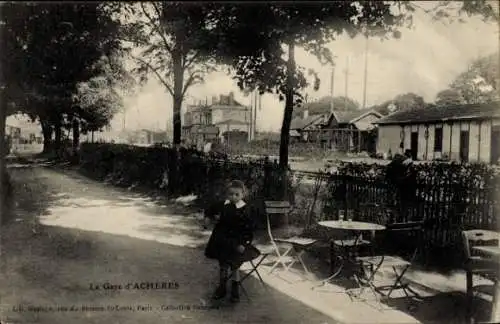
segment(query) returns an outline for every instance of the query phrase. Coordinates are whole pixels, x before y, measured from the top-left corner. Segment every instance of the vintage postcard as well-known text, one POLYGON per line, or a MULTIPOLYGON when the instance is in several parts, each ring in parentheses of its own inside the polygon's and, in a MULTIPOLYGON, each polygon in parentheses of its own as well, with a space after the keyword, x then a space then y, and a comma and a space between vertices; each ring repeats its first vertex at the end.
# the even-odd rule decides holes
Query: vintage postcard
POLYGON ((271 323, 303 324, 500 323, 499 273, 500 257, 500 180, 499 1, 483 1, 135 2, 0 2, 0 221, 0 324, 94 324, 271 323))

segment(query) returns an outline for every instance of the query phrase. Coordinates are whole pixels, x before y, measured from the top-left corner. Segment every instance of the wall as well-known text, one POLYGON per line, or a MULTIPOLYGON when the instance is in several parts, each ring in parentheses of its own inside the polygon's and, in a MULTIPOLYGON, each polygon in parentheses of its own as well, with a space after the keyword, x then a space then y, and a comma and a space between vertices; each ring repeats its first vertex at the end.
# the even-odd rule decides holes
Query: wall
MULTIPOLYGON (((417 156, 419 160, 431 160, 447 155, 451 160, 460 161, 460 131, 469 131, 469 151, 468 158, 469 162, 490 162, 491 148, 491 121, 485 121, 481 122, 477 121, 462 121, 464 122, 455 121, 450 124, 446 123, 440 124, 428 124, 406 125, 403 127, 404 133, 404 149, 411 149, 411 132, 418 132, 418 149, 417 156), (441 127, 443 130, 442 152, 434 152, 434 143, 435 129, 441 127), (428 138, 426 139, 425 134, 427 128, 428 130, 428 138)), ((397 125, 378 125, 377 153, 381 154, 386 153, 391 149, 392 153, 399 152, 401 126, 397 125)))
POLYGON ((378 129, 377 142, 376 150, 378 154, 387 154, 390 150, 393 155, 397 152, 400 152, 401 128, 399 125, 379 125, 378 129))
POLYGON ((239 124, 220 124, 222 125, 218 125, 220 131, 220 135, 221 137, 223 132, 232 131, 242 131, 249 132, 249 125, 239 124))
POLYGON ((239 110, 233 109, 227 109, 223 110, 223 119, 225 120, 229 120, 231 119, 246 122, 250 119, 248 115, 249 115, 249 113, 243 109, 239 110))
POLYGON ((212 123, 215 124, 219 123, 220 122, 224 121, 223 109, 212 109, 212 123))

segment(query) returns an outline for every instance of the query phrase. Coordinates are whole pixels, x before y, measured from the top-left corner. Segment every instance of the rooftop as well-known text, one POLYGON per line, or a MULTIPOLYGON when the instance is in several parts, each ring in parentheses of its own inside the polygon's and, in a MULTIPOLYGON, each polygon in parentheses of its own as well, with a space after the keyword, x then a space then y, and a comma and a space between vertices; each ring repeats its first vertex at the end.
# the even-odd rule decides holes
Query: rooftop
POLYGON ((291 129, 302 129, 312 124, 317 121, 321 120, 325 116, 322 114, 319 114, 315 115, 311 115, 306 118, 299 117, 295 117, 291 122, 290 130, 291 129))
POLYGON ((379 115, 381 114, 372 109, 359 109, 361 110, 343 111, 334 111, 334 116, 338 123, 350 123, 354 120, 368 113, 372 112, 379 115))
POLYGON ((455 120, 467 120, 496 118, 500 118, 500 102, 495 102, 478 104, 456 105, 443 107, 433 106, 422 109, 415 110, 401 111, 396 112, 383 118, 376 123, 381 124, 404 124, 430 122, 440 122, 455 120))

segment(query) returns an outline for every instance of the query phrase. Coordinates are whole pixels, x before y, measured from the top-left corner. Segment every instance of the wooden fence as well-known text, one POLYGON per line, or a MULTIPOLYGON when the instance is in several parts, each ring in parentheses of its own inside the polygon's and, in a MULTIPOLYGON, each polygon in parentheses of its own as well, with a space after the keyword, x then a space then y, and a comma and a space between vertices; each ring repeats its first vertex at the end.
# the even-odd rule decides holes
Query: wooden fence
MULTIPOLYGON (((336 219, 339 210, 353 210, 355 220, 383 223, 407 221, 411 219, 424 220, 427 224, 424 238, 426 251, 441 251, 443 256, 459 249, 459 234, 462 229, 476 228, 498 230, 500 187, 497 174, 486 166, 478 165, 430 165, 415 166, 418 174, 411 201, 404 204, 406 212, 402 213, 399 192, 385 181, 385 166, 350 164, 343 167, 335 174, 281 171, 275 163, 262 161, 234 161, 210 158, 193 152, 175 153, 171 150, 130 147, 123 145, 110 145, 97 144, 85 146, 81 153, 81 167, 99 178, 111 178, 123 185, 139 184, 150 187, 158 187, 163 175, 168 175, 167 189, 171 195, 196 194, 207 203, 223 197, 225 183, 233 179, 243 180, 249 188, 249 201, 277 200, 284 191, 291 202, 301 206, 299 221, 304 221, 309 224, 326 219, 336 219), (308 216, 310 201, 317 201, 317 207, 313 216, 308 216), (323 190, 312 190, 318 178, 324 179, 323 190), (304 181, 298 184, 297 177, 302 177, 304 181)), ((440 258, 438 253, 434 252, 434 258, 440 258)))
POLYGON ((498 231, 500 229, 498 220, 499 212, 500 185, 496 184, 485 186, 474 186, 470 184, 451 182, 438 185, 435 180, 417 182, 414 188, 414 200, 401 203, 397 190, 381 179, 370 179, 365 177, 334 174, 326 177, 326 193, 321 197, 323 201, 321 214, 317 215, 316 220, 336 219, 340 210, 353 211, 354 220, 373 222, 383 224, 416 220, 423 220, 425 224, 424 245, 423 249, 433 255, 427 256, 425 262, 433 262, 445 256, 446 262, 459 262, 461 250, 460 232, 465 229, 486 229, 498 231))

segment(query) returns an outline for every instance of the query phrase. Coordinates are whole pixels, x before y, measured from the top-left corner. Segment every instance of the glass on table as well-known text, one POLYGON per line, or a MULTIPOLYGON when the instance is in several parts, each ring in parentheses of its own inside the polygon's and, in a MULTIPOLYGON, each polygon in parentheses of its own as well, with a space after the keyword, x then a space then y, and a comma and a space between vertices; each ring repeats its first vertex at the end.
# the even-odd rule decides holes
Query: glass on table
POLYGON ((347 213, 347 220, 348 222, 352 222, 353 220, 353 210, 348 210, 347 213))
POLYGON ((338 219, 339 221, 343 221, 344 219, 345 214, 344 210, 339 210, 338 215, 338 219))

